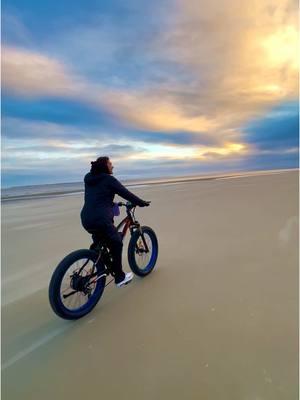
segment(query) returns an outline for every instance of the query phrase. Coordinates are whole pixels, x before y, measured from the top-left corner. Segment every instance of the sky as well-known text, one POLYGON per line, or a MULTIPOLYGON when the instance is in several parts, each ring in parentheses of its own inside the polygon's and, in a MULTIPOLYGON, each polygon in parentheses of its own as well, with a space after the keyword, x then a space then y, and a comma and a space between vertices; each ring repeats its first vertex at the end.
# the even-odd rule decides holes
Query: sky
POLYGON ((251 0, 244 2, 237 0, 151 0, 84 0, 54 2, 49 0, 2 0, 2 187, 37 184, 80 181, 90 168, 90 162, 100 156, 109 156, 115 166, 114 174, 121 179, 189 175, 298 167, 299 120, 298 95, 298 2, 287 0, 251 0))

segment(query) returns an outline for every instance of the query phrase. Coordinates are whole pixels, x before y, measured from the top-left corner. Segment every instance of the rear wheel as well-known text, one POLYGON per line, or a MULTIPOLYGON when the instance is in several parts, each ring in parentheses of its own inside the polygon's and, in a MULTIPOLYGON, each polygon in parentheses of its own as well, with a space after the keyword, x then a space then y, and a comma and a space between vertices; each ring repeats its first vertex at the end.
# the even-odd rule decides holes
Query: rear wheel
POLYGON ((141 227, 143 238, 140 231, 136 230, 132 235, 129 243, 128 250, 128 259, 130 267, 135 274, 141 277, 148 275, 154 268, 158 257, 158 241, 155 232, 151 228, 146 226, 141 227))
POLYGON ((95 264, 98 258, 98 253, 90 250, 82 249, 73 252, 66 256, 59 264, 53 274, 49 287, 49 298, 50 304, 54 312, 62 318, 71 320, 80 318, 89 313, 96 305, 103 293, 106 281, 105 268, 104 264, 99 261, 95 264))

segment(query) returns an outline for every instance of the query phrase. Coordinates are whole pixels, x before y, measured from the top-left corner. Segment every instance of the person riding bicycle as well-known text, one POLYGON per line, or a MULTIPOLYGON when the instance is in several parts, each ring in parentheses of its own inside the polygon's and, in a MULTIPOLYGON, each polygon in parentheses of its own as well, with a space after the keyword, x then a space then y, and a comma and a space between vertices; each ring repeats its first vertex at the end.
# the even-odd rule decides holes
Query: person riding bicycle
POLYGON ((100 241, 104 242, 110 250, 112 257, 112 270, 114 274, 115 284, 119 287, 130 282, 134 276, 132 272, 124 274, 122 267, 122 252, 123 242, 120 234, 114 225, 113 201, 116 194, 129 201, 134 205, 142 207, 149 206, 150 203, 141 199, 125 188, 113 175, 113 165, 108 157, 100 157, 95 161, 91 162, 91 171, 85 175, 84 180, 85 187, 84 204, 80 214, 82 225, 86 231, 92 234, 93 243, 90 248, 95 248, 100 241))

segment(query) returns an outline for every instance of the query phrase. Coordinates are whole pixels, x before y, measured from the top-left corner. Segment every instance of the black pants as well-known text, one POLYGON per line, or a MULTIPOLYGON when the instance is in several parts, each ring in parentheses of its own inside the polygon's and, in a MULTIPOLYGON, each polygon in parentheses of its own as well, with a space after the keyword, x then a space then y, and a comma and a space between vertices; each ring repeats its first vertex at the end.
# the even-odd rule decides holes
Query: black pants
POLYGON ((120 282, 125 278, 125 274, 122 269, 122 254, 123 242, 120 234, 116 228, 113 224, 107 224, 97 228, 97 230, 93 229, 92 234, 93 243, 97 245, 100 241, 106 245, 109 249, 111 253, 113 259, 112 266, 112 270, 114 274, 116 283, 120 282))

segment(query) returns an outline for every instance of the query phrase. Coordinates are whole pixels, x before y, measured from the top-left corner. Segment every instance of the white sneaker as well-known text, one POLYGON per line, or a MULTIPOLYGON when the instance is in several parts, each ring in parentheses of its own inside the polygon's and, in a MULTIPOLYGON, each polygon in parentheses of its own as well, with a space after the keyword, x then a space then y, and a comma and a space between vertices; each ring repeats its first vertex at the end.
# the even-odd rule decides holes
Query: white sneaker
POLYGON ((124 280, 116 284, 117 287, 122 287, 124 285, 128 284, 133 278, 133 273, 131 272, 129 272, 125 274, 125 276, 124 280))

